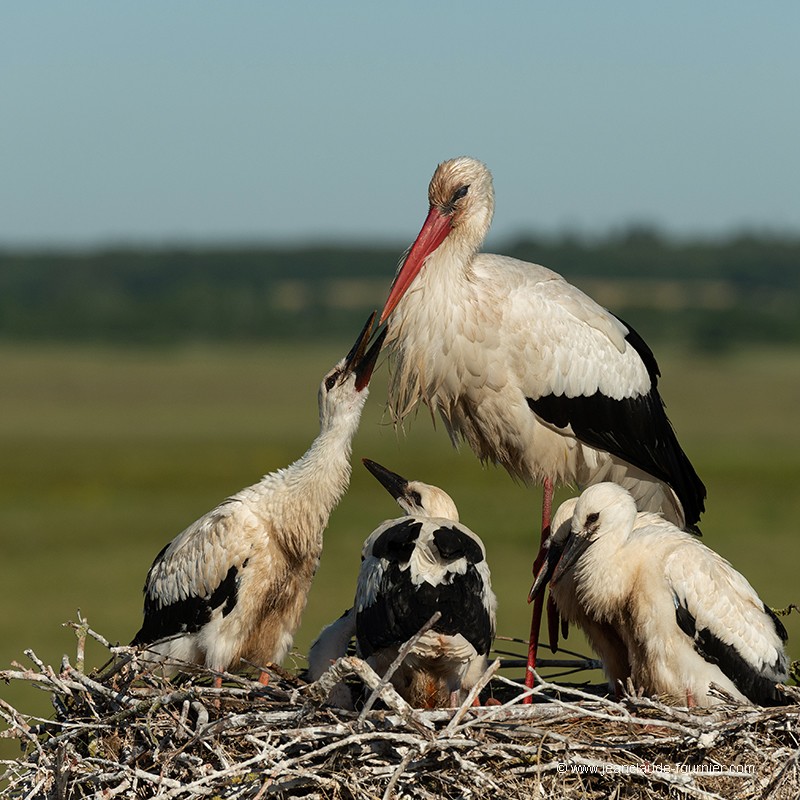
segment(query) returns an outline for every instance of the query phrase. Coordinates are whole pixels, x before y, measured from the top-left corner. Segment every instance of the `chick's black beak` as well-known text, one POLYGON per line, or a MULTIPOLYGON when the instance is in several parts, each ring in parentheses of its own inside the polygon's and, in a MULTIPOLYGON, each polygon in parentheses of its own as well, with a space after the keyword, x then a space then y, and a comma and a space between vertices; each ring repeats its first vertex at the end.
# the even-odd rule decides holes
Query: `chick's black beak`
POLYGON ((366 350, 371 335, 374 322, 377 312, 373 311, 364 325, 355 342, 345 358, 345 367, 351 369, 363 356, 366 350))
POLYGON ((579 536, 571 533, 564 543, 563 551, 557 564, 552 579, 552 583, 556 583, 568 571, 572 568, 581 556, 590 546, 594 540, 586 536, 579 536))
POLYGON ((378 312, 372 312, 361 331, 355 343, 345 358, 345 370, 352 371, 356 376, 355 384, 357 391, 361 391, 368 385, 384 340, 386 335, 385 327, 376 338, 371 347, 367 349, 372 333, 373 325, 378 312))
POLYGON ((375 340, 361 360, 357 363, 354 370, 356 377, 355 386, 357 391, 361 391, 368 385, 382 347, 388 328, 384 328, 378 335, 375 340))
POLYGON ((393 497, 396 500, 404 496, 409 482, 401 476, 387 469, 378 463, 366 458, 362 458, 362 462, 365 466, 393 497))
POLYGON ((563 551, 563 543, 556 543, 551 540, 545 559, 535 577, 534 582, 530 590, 528 600, 529 603, 533 602, 544 590, 550 581, 563 551))

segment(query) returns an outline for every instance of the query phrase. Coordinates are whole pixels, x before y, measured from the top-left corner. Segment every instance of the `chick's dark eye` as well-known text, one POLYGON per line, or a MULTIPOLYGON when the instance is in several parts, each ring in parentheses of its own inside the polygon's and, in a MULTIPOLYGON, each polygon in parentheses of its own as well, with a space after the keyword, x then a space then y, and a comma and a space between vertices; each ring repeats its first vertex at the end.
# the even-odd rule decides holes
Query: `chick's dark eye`
POLYGON ((594 524, 599 518, 599 513, 594 512, 587 515, 586 520, 586 525, 594 524))
POLYGON ((329 391, 333 388, 336 383, 337 378, 339 373, 334 373, 326 378, 325 383, 326 390, 329 391))
POLYGON ((455 203, 457 201, 464 197, 467 193, 470 185, 466 185, 459 188, 453 195, 451 202, 455 203))

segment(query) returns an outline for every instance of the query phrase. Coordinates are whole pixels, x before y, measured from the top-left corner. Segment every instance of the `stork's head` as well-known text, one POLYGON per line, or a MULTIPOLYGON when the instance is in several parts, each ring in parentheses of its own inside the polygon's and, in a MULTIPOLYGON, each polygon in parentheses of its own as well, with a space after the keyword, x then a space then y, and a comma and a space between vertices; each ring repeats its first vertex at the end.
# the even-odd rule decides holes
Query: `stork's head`
POLYGON ((447 493, 435 486, 418 481, 410 481, 369 459, 363 458, 362 462, 392 496, 406 513, 413 516, 424 516, 447 519, 455 522, 459 521, 458 511, 454 502, 447 493))
POLYGON ((319 389, 319 405, 321 422, 323 426, 332 424, 343 416, 355 416, 356 425, 368 394, 368 385, 385 337, 386 329, 382 330, 376 338, 372 345, 368 347, 376 314, 374 311, 368 319, 351 350, 325 375, 319 389))
POLYGON ((604 482, 588 487, 578 498, 572 518, 572 533, 594 539, 616 533, 627 535, 632 529, 637 513, 635 502, 629 492, 618 483, 604 482))
POLYGON ((468 157, 460 157, 439 164, 432 178, 428 190, 429 212, 420 232, 399 269, 380 317, 379 324, 386 319, 409 288, 423 267, 426 259, 446 241, 454 247, 454 256, 467 262, 480 246, 490 227, 494 209, 494 196, 491 172, 482 162, 468 157))
POLYGON ((593 485, 586 489, 577 500, 571 522, 571 530, 552 579, 554 583, 568 570, 574 566, 584 552, 600 539, 620 545, 625 541, 633 528, 637 513, 635 502, 629 492, 618 484, 607 482, 593 485))

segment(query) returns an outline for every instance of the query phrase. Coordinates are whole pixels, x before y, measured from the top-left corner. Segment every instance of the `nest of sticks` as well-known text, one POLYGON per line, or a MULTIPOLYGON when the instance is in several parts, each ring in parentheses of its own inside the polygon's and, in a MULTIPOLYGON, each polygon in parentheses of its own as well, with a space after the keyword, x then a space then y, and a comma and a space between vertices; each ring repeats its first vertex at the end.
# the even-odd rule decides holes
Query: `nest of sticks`
MULTIPOLYGON (((320 680, 309 684, 287 671, 271 668, 268 686, 242 676, 226 675, 222 688, 212 686, 216 674, 199 668, 176 682, 166 680, 141 661, 133 648, 113 646, 82 621, 70 624, 79 639, 74 666, 66 655, 58 669, 43 663, 31 650, 25 653, 34 666, 0 671, 0 680, 26 682, 49 692, 55 712, 52 719, 32 718, 0 699, 0 712, 8 727, 0 736, 19 739, 23 755, 0 763, 6 798, 252 798, 489 798, 579 797, 584 798, 800 798, 800 705, 771 708, 720 705, 711 710, 681 709, 630 694, 619 702, 578 687, 558 685, 540 679, 530 692, 533 702, 524 705, 525 688, 499 674, 497 660, 459 709, 423 710, 412 708, 364 662, 352 655, 338 660, 320 680), (333 709, 324 703, 332 687, 343 680, 360 686, 362 699, 356 712, 333 709), (87 636, 110 650, 111 660, 103 669, 87 674, 83 665, 87 636), (471 701, 479 694, 484 703, 489 695, 495 704, 476 708, 471 701)), ((785 687, 793 699, 800 701, 798 688, 785 687)))

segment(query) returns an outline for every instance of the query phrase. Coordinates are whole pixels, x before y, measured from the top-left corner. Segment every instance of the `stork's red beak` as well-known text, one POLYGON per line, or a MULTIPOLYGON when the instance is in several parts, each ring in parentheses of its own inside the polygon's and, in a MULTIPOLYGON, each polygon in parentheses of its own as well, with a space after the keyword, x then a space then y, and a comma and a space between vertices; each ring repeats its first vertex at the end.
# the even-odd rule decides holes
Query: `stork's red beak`
POLYGON ((451 217, 442 214, 438 209, 431 207, 422 228, 395 278, 385 305, 379 320, 379 325, 384 322, 408 289, 421 269, 427 257, 437 249, 451 231, 452 227, 451 217))
POLYGON ((389 470, 376 462, 366 458, 362 458, 362 462, 375 478, 382 484, 395 500, 403 496, 409 483, 406 479, 399 475, 389 470))
POLYGON ((361 391, 368 385, 386 334, 386 328, 377 336, 371 347, 367 350, 377 312, 373 311, 361 331, 355 343, 345 358, 345 368, 353 371, 356 377, 355 384, 357 391, 361 391))

